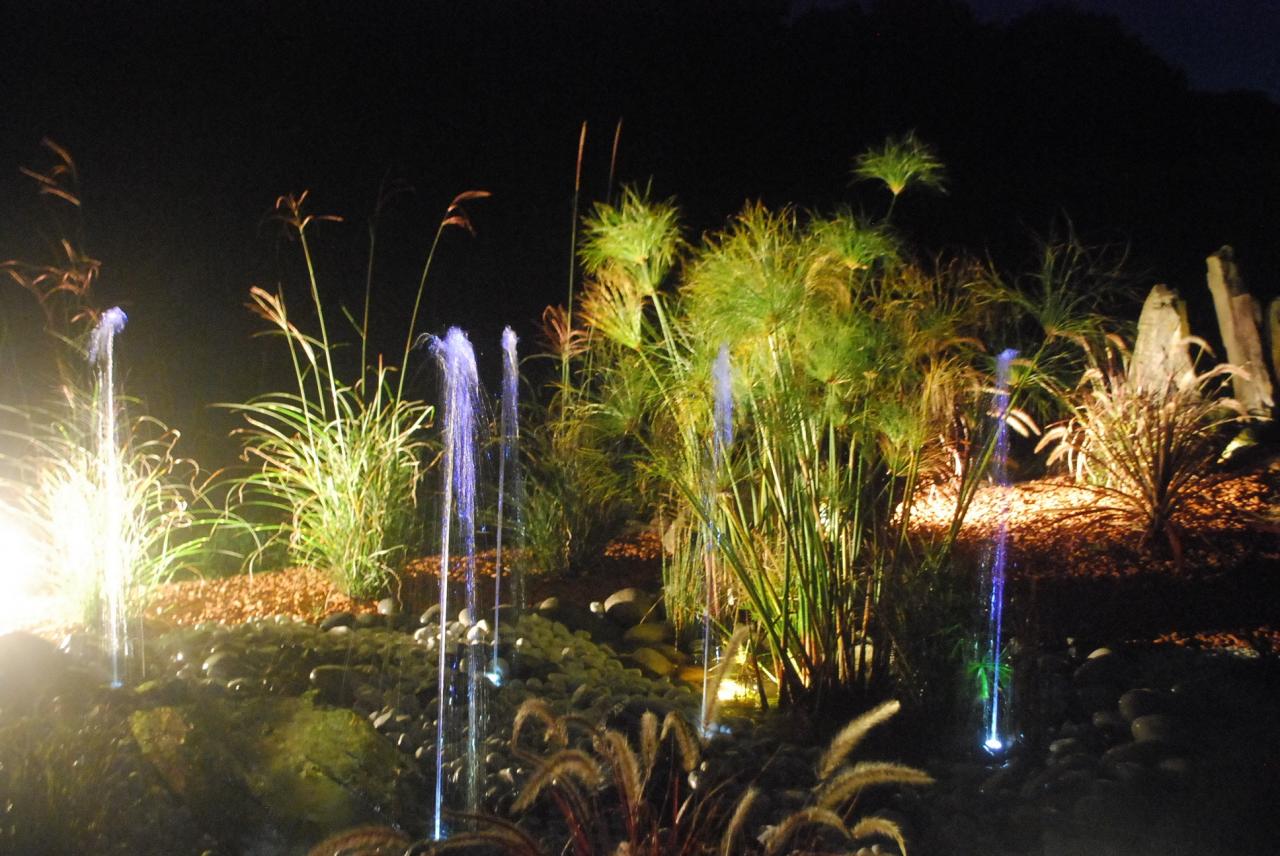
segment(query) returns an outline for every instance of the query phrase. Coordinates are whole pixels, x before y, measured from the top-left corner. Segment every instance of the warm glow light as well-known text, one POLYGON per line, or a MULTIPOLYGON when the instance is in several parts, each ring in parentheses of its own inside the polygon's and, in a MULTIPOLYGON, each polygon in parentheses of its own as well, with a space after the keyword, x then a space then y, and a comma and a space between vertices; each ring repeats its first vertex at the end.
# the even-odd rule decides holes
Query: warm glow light
POLYGON ((0 509, 0 635, 40 622, 48 600, 37 595, 38 573, 37 555, 34 542, 30 535, 0 509))
POLYGON ((753 697, 753 691, 748 687, 731 678, 726 677, 720 681, 717 693, 717 697, 722 701, 727 701, 744 700, 753 697))

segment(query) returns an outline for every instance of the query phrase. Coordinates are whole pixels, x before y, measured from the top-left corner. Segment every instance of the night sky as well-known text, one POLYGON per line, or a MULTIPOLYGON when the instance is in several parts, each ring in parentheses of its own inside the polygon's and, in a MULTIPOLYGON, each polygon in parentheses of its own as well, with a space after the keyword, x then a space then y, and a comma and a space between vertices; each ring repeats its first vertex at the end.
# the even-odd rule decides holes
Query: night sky
MULTIPOLYGON (((616 122, 624 120, 616 176, 678 198, 694 240, 753 199, 826 211, 842 203, 874 211, 884 200, 873 188, 848 185, 851 156, 886 136, 913 129, 937 147, 952 176, 947 197, 904 199, 900 223, 925 251, 966 250, 1015 268, 1036 235, 1069 217, 1085 240, 1129 242, 1135 270, 1194 295, 1203 291, 1203 257, 1224 242, 1234 243, 1246 276, 1265 295, 1280 281, 1280 154, 1279 13, 1274 2, 1081 2, 1081 14, 1023 0, 978 0, 974 5, 932 0, 857 5, 750 2, 580 2, 378 3, 229 0, 225 2, 37 2, 0 3, 0 259, 47 260, 61 229, 72 228, 104 266, 98 305, 123 304, 132 319, 120 343, 128 390, 221 463, 230 418, 206 407, 279 386, 289 375, 281 347, 252 336, 263 328, 243 307, 250 285, 283 286, 300 312, 306 298, 297 248, 268 216, 278 194, 310 189, 314 213, 342 214, 346 223, 316 226, 322 289, 330 303, 355 306, 363 283, 368 219, 381 183, 391 178, 415 188, 389 205, 379 225, 374 299, 377 343, 390 355, 397 354, 419 267, 446 204, 459 191, 484 188, 494 196, 468 207, 479 234, 449 233, 428 287, 427 329, 460 323, 495 367, 499 331, 511 323, 530 344, 543 306, 564 300, 578 128, 587 121, 582 210, 608 193, 610 148, 616 122), (46 135, 70 150, 79 167, 84 217, 57 226, 18 167, 50 164, 39 142, 46 135)), ((24 292, 0 282, 0 402, 37 398, 49 384, 34 358, 40 317, 24 292)), ((418 365, 427 395, 432 372, 418 365)))

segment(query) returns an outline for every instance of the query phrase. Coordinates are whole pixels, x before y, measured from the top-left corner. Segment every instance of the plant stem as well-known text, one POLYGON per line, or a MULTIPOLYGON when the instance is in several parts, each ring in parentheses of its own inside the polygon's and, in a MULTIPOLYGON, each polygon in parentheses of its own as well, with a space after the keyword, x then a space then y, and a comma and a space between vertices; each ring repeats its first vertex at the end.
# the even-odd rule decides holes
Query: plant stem
MULTIPOLYGON (((574 188, 571 211, 571 227, 568 272, 568 285, 565 320, 566 334, 570 335, 572 330, 574 291, 576 276, 576 239, 578 227, 578 215, 583 155, 587 130, 587 122, 583 121, 581 128, 576 161, 574 188)), ((565 400, 569 392, 569 353, 567 348, 561 352, 561 416, 563 417, 568 402, 565 400)))

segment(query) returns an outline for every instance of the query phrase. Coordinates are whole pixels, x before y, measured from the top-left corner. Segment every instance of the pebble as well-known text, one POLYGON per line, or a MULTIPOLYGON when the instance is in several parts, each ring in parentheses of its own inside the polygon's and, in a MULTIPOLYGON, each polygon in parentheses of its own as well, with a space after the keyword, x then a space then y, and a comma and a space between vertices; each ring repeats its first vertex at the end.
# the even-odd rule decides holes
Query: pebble
POLYGON ((1168 710, 1168 701, 1164 695, 1153 690, 1144 688, 1130 690, 1119 697, 1117 706, 1120 715, 1126 722, 1131 723, 1137 718, 1148 714, 1163 713, 1168 710))
POLYGON ((1155 713, 1136 717, 1130 724, 1134 740, 1140 743, 1151 741, 1156 741, 1173 745, 1183 745, 1187 738, 1187 731, 1181 719, 1173 715, 1155 713))
POLYGON ((337 627, 349 627, 355 622, 355 617, 353 613, 344 611, 331 614, 324 618, 319 625, 319 629, 323 631, 327 631, 337 627))
MULTIPOLYGON (((985 770, 979 761, 923 767, 950 784, 891 805, 933 814, 931 820, 972 841, 995 842, 970 852, 1046 852, 1038 839, 1022 850, 1009 843, 1040 834, 1038 823, 1063 825, 1094 818, 1105 827, 1109 815, 1130 816, 1174 787, 1187 787, 1194 781, 1196 755, 1188 754, 1192 723, 1173 712, 1195 709, 1161 688, 1170 683, 1140 674, 1142 655, 1098 648, 1074 671, 1069 688, 1075 718, 1047 731, 1058 738, 1013 756, 1007 767, 985 770), (1094 708, 1081 700, 1110 699, 1094 708)), ((268 674, 283 687, 292 673, 300 688, 311 688, 322 703, 359 708, 381 734, 422 768, 435 767, 435 662, 438 607, 431 607, 413 634, 391 631, 377 615, 366 629, 351 635, 354 615, 313 625, 267 621, 239 627, 206 626, 203 631, 183 630, 163 658, 192 695, 204 691, 193 681, 219 673, 226 680, 208 692, 254 692, 268 674), (274 661, 281 670, 267 672, 274 661)), ((503 653, 512 664, 500 687, 492 690, 490 712, 497 731, 484 741, 490 811, 527 779, 528 771, 519 774, 505 739, 497 739, 521 700, 534 695, 548 698, 560 711, 575 710, 590 720, 609 712, 612 726, 635 730, 645 710, 679 710, 696 719, 699 696, 655 676, 675 673, 678 665, 671 626, 662 620, 639 623, 629 630, 629 645, 607 649, 588 640, 582 628, 530 614, 502 620, 503 653), (625 667, 612 652, 630 649, 625 667)), ((718 738, 707 756, 717 763, 696 773, 696 787, 713 789, 732 777, 756 781, 771 800, 777 817, 813 801, 814 751, 778 751, 776 743, 718 738)), ((457 639, 487 631, 485 621, 454 625, 457 639)), ((1065 675, 1070 663, 1061 655, 1045 655, 1039 662, 1065 675)), ((596 625, 605 621, 597 611, 582 610, 596 625)), ((451 777, 462 771, 456 758, 451 758, 451 777)), ((733 721, 734 730, 750 725, 742 719, 733 721)), ((1204 681, 1190 694, 1204 696, 1204 681)))

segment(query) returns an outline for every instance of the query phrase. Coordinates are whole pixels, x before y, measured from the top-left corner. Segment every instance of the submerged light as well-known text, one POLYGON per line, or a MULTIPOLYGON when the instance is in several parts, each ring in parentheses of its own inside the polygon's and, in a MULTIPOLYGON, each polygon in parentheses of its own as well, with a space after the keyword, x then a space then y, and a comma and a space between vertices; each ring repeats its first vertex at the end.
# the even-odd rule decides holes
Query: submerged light
POLYGON ((721 679, 717 688, 717 696, 720 701, 728 702, 742 700, 754 700, 755 693, 751 688, 731 678, 726 677, 721 679))

